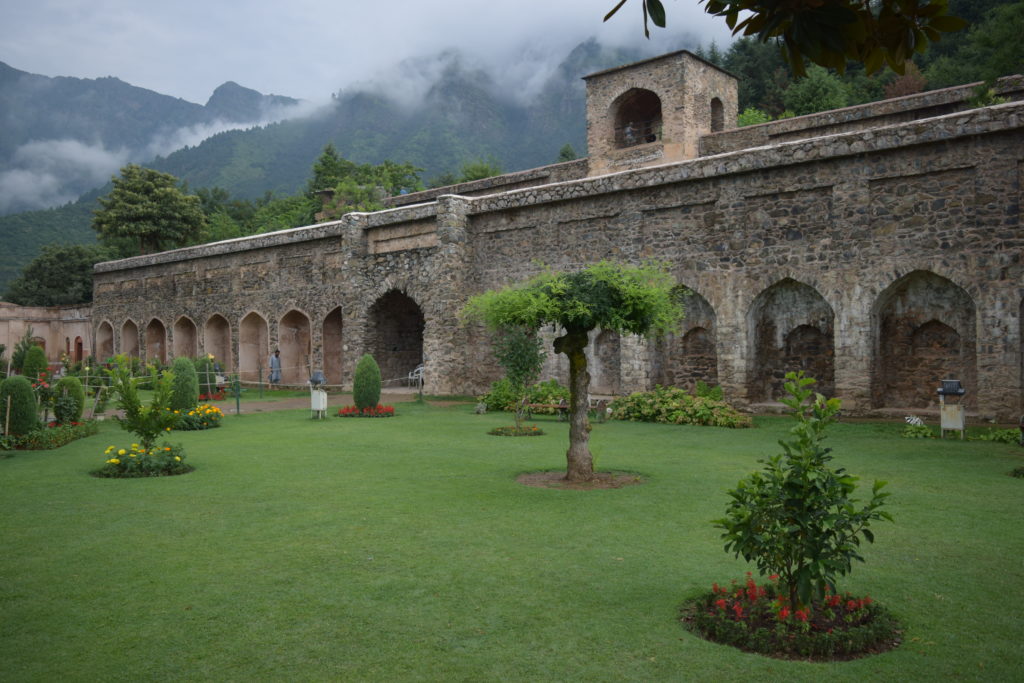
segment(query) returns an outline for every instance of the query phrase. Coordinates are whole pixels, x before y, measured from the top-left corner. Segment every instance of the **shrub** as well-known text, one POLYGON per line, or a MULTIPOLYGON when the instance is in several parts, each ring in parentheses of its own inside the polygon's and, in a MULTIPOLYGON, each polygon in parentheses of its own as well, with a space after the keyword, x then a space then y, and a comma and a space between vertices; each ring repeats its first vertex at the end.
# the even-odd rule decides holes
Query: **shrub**
POLYGON ((120 427, 137 435, 142 442, 143 449, 147 451, 152 450, 157 437, 173 428, 180 416, 171 411, 169 404, 173 379, 173 373, 158 374, 154 367, 151 371, 148 383, 153 389, 153 396, 149 406, 142 406, 138 393, 138 387, 132 375, 131 365, 126 357, 118 356, 115 367, 108 371, 111 379, 111 390, 117 398, 118 405, 124 412, 124 418, 118 418, 120 427))
MULTIPOLYGON (((514 411, 519 397, 507 378, 503 378, 491 384, 491 391, 479 397, 480 402, 486 405, 487 411, 514 411)), ((527 393, 527 402, 531 404, 540 404, 557 405, 562 399, 568 402, 570 394, 568 388, 561 386, 555 378, 544 382, 539 382, 531 386, 527 393)), ((557 409, 534 409, 530 412, 536 414, 554 414, 557 409)))
POLYGON ((54 412, 57 422, 63 424, 80 421, 85 408, 85 391, 81 382, 78 377, 69 375, 59 379, 54 387, 55 400, 54 412))
POLYGON ((515 395, 513 410, 515 417, 515 428, 517 432, 522 430, 522 424, 526 411, 525 404, 530 402, 528 394, 528 387, 535 382, 540 372, 545 356, 542 347, 542 342, 534 331, 517 326, 500 330, 494 340, 494 356, 505 372, 509 386, 515 395))
POLYGON ((179 418, 174 428, 178 430, 188 431, 209 429, 219 427, 224 414, 219 407, 203 404, 194 407, 186 413, 180 413, 179 418))
POLYGON ((98 433, 99 428, 97 423, 93 421, 82 423, 74 423, 60 424, 52 423, 45 428, 37 429, 19 437, 11 437, 10 448, 15 448, 27 450, 50 450, 58 448, 71 442, 98 433))
POLYGON ((990 429, 972 438, 978 440, 1009 444, 1020 444, 1020 431, 1015 429, 1002 429, 1002 430, 990 428, 990 429))
POLYGON ((934 438, 935 434, 930 426, 923 424, 908 424, 904 426, 901 434, 902 438, 934 438))
POLYGON ((353 397, 355 405, 360 409, 376 407, 380 401, 381 391, 381 375, 379 367, 371 354, 364 354, 359 360, 355 369, 353 387, 353 397))
POLYGON ((216 394, 218 389, 216 380, 217 374, 213 357, 208 355, 194 359, 194 367, 199 387, 199 394, 210 396, 216 394))
POLYGON ((724 401, 700 396, 694 396, 679 388, 656 386, 652 392, 639 392, 615 399, 611 405, 613 419, 674 424, 687 424, 735 428, 750 427, 752 423, 750 417, 741 414, 724 401))
POLYGON ((889 494, 879 492, 886 483, 875 481, 870 502, 858 510, 853 499, 857 479, 841 469, 831 470, 826 464, 833 458, 822 444, 827 426, 836 420, 841 407, 838 399, 828 399, 807 389, 815 380, 790 372, 784 387, 790 398, 781 399, 791 410, 797 423, 789 440, 780 440, 784 453, 765 461, 763 472, 754 472, 729 493, 731 499, 724 518, 715 521, 715 526, 724 530, 725 550, 754 561, 762 575, 777 574, 794 609, 824 598, 826 591, 836 592, 836 576, 850 573, 852 560, 864 561, 858 551, 861 537, 872 543, 874 538, 868 527, 873 520, 893 520, 889 514, 879 509, 889 494))
POLYGON ((130 478, 160 476, 169 476, 188 473, 195 468, 185 463, 185 454, 181 445, 167 445, 157 448, 144 448, 138 444, 132 444, 130 449, 109 446, 105 452, 107 459, 102 467, 92 472, 93 476, 104 478, 130 478))
POLYGON ((11 376, 0 382, 0 424, 8 424, 7 435, 20 436, 39 428, 36 399, 30 381, 25 376, 11 376), (9 402, 9 419, 8 416, 8 400, 9 402))
POLYGON ((172 367, 173 378, 170 401, 171 410, 188 411, 198 405, 200 389, 194 363, 189 357, 179 357, 174 360, 172 367))
POLYGON ((22 374, 33 382, 43 373, 48 371, 48 363, 45 351, 42 347, 33 344, 25 353, 24 360, 22 366, 22 374))

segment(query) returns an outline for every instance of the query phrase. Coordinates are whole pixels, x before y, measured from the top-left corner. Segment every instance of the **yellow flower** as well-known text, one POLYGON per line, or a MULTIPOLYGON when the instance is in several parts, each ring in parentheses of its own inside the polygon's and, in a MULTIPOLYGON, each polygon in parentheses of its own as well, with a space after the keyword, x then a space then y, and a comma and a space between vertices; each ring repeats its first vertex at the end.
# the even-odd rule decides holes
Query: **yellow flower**
POLYGON ((107 459, 107 463, 114 464, 120 464, 120 460, 116 458, 113 458, 108 460, 107 459))
POLYGON ((126 450, 124 449, 119 449, 117 453, 118 453, 119 456, 122 456, 126 454, 126 450))
POLYGON ((166 430, 166 431, 170 432, 171 431, 171 427, 167 427, 166 430))
POLYGON ((109 454, 116 448, 113 446, 108 446, 106 450, 105 449, 105 454, 109 454))
POLYGON ((136 457, 136 453, 132 452, 134 453, 130 453, 129 456, 133 458, 136 457))
POLYGON ((179 414, 180 411, 178 410, 174 410, 174 414, 179 414))
POLYGON ((181 457, 179 456, 175 456, 175 460, 180 462, 181 461, 181 457))
POLYGON ((140 446, 136 443, 134 443, 130 446, 134 449, 136 449, 140 446))

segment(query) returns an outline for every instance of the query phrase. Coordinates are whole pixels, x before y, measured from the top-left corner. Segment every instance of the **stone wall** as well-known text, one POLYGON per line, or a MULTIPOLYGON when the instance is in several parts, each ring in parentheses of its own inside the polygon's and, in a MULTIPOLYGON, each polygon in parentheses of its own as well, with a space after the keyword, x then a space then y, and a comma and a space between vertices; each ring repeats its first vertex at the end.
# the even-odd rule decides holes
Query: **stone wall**
MULTIPOLYGON (((331 384, 350 385, 354 361, 370 349, 391 375, 403 375, 422 359, 428 393, 478 393, 499 375, 482 329, 460 325, 458 312, 469 295, 529 277, 541 265, 570 270, 601 259, 638 263, 650 259, 667 261, 676 279, 691 290, 689 315, 677 335, 657 343, 595 331, 590 350, 599 389, 621 394, 663 382, 690 386, 698 379, 721 384, 732 401, 756 405, 776 398, 782 372, 803 368, 819 376, 825 391, 841 397, 850 413, 899 412, 933 405, 939 380, 952 375, 966 382, 968 406, 977 413, 1009 419, 1024 409, 1021 386, 1024 295, 1024 233, 1019 222, 1024 164, 1024 104, 1010 103, 921 120, 729 152, 692 160, 476 197, 440 196, 433 202, 370 214, 351 214, 333 223, 97 265, 93 322, 97 340, 150 356, 154 340, 178 354, 183 336, 198 350, 219 349, 227 366, 238 369, 282 342, 281 320, 309 323, 309 367, 326 369, 331 384), (248 332, 265 330, 264 349, 249 350, 240 332, 245 318, 248 332)), ((550 358, 545 372, 565 376, 564 359, 550 358)), ((306 358, 285 358, 285 365, 306 368, 306 358)))
POLYGON ((65 354, 72 362, 84 359, 92 353, 92 339, 91 310, 89 306, 24 307, 0 301, 0 344, 6 347, 4 358, 9 360, 14 347, 29 329, 35 342, 46 350, 48 360, 55 365, 65 354))

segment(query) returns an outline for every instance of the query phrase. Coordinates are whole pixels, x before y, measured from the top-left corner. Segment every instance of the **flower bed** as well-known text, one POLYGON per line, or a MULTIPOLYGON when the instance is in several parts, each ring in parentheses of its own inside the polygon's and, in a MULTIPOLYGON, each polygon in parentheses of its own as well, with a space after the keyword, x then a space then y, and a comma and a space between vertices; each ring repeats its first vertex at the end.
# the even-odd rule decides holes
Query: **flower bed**
POLYGON ((180 414, 179 418, 175 425, 175 429, 183 431, 204 430, 219 427, 223 417, 223 413, 220 408, 210 405, 200 405, 184 414, 180 414))
POLYGON ((544 434, 543 430, 534 425, 518 428, 513 425, 494 428, 488 432, 488 434, 500 436, 538 436, 544 434))
POLYGON ((791 658, 832 659, 849 658, 886 651, 900 645, 901 628, 897 620, 868 596, 857 598, 847 593, 843 595, 826 593, 824 599, 805 606, 790 605, 787 597, 778 590, 777 576, 772 576, 769 583, 758 586, 748 571, 745 583, 732 582, 728 588, 714 583, 711 592, 688 601, 682 608, 682 620, 685 626, 705 639, 761 654, 791 658))
POLYGON ((58 448, 78 439, 93 435, 98 432, 98 424, 94 421, 63 423, 50 422, 45 428, 35 430, 22 436, 10 436, 0 437, 0 450, 48 450, 58 448))
POLYGON ((341 407, 336 415, 339 417, 393 417, 395 414, 394 407, 390 405, 383 405, 379 404, 375 407, 366 407, 361 410, 355 405, 341 407))
POLYGON ((184 449, 179 445, 165 445, 147 450, 137 444, 132 444, 130 449, 109 446, 104 452, 108 457, 103 466, 91 472, 93 476, 104 478, 131 478, 180 475, 190 472, 195 468, 186 464, 184 449))

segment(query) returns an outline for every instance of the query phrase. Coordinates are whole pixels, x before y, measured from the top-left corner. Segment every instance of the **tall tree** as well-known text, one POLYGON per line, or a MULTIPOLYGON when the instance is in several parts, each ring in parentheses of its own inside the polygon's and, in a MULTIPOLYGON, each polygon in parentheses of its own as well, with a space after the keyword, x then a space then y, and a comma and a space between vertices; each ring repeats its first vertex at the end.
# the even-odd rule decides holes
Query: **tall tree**
POLYGON ((557 325, 565 332, 554 341, 554 351, 568 356, 570 376, 570 445, 566 454, 567 466, 566 479, 570 481, 587 481, 594 478, 593 459, 588 446, 590 426, 588 418, 590 377, 585 353, 589 333, 598 328, 623 333, 658 337, 675 330, 683 316, 680 290, 669 273, 662 267, 652 265, 636 267, 602 261, 572 273, 544 272, 525 282, 500 290, 492 290, 471 298, 463 311, 466 319, 481 321, 494 330, 517 326, 534 331, 547 324, 557 325))
POLYGON ((802 115, 841 108, 847 105, 848 100, 846 87, 842 81, 822 67, 814 65, 810 67, 806 76, 792 83, 786 90, 783 96, 784 103, 787 109, 797 115, 802 115))
POLYGON ((172 175, 131 164, 121 169, 121 176, 112 178, 113 189, 107 196, 99 198, 101 209, 95 211, 92 224, 104 244, 123 250, 126 242, 136 245, 140 254, 150 253, 185 245, 198 237, 206 222, 198 197, 184 194, 177 186, 177 179, 172 175))
POLYGON ((67 245, 51 244, 43 247, 41 253, 25 267, 21 275, 10 283, 5 300, 22 306, 45 306, 91 303, 93 290, 92 283, 93 265, 111 257, 105 248, 95 245, 67 245))

